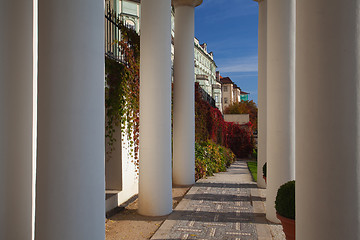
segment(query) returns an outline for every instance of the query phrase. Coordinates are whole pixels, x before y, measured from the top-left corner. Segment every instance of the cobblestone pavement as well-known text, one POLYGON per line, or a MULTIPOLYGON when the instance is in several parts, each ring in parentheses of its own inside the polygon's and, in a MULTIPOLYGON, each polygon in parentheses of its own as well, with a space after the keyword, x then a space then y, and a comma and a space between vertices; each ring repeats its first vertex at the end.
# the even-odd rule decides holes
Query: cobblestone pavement
POLYGON ((237 161, 229 168, 227 172, 215 174, 215 176, 199 180, 189 191, 177 207, 151 239, 156 240, 166 240, 200 239, 213 240, 211 239, 236 240, 253 240, 284 239, 278 225, 270 226, 265 217, 264 210, 264 192, 258 189, 256 184, 252 180, 245 161, 237 161))

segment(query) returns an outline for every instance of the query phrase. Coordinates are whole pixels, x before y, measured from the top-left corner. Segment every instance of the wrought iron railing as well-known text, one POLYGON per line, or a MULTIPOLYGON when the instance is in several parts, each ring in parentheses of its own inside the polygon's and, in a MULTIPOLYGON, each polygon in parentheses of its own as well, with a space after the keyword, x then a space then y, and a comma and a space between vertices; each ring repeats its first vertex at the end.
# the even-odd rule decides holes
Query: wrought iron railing
POLYGON ((213 98, 200 86, 199 85, 199 90, 201 94, 203 100, 207 101, 212 107, 216 107, 216 103, 214 98, 213 98))
POLYGON ((121 28, 122 22, 121 22, 119 17, 116 12, 112 9, 111 10, 110 4, 107 4, 106 8, 105 19, 105 55, 110 58, 120 62, 123 62, 124 58, 123 54, 122 54, 118 44, 117 44, 121 39, 121 28))

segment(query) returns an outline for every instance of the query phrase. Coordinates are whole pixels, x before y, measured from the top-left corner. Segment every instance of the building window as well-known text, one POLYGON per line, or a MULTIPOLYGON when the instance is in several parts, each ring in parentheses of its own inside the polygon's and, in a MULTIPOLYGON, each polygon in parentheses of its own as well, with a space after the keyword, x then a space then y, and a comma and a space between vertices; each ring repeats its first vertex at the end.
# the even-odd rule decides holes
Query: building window
POLYGON ((122 7, 123 13, 129 14, 132 15, 137 16, 137 4, 135 3, 127 2, 123 2, 123 6, 122 7))
POLYGON ((135 30, 136 26, 135 28, 135 22, 134 22, 130 20, 126 20, 126 26, 131 29, 135 30))
POLYGON ((223 86, 223 91, 226 92, 228 91, 228 87, 227 86, 223 86))
POLYGON ((227 104, 228 102, 228 98, 226 96, 224 99, 224 103, 227 104))

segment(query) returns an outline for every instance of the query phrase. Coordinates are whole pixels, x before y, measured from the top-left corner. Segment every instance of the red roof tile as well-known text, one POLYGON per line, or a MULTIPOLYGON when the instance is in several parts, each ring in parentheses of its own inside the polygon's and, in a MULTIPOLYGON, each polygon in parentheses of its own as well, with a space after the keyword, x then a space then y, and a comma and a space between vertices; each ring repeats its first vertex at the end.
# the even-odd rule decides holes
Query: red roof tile
POLYGON ((228 77, 223 77, 225 78, 220 78, 220 82, 223 84, 234 84, 230 78, 228 77))

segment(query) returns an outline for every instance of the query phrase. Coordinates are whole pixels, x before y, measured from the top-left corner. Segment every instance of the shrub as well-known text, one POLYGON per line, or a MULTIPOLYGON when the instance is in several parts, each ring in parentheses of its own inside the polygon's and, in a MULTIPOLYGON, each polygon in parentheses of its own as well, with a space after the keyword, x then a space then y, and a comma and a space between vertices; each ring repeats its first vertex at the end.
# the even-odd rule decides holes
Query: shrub
POLYGON ((225 110, 224 108, 224 113, 227 114, 249 114, 250 120, 254 125, 253 128, 256 132, 257 128, 258 116, 258 109, 256 103, 252 100, 248 101, 243 101, 231 104, 225 110))
POLYGON ((196 180, 207 176, 211 176, 215 173, 222 171, 226 171, 226 167, 230 166, 230 164, 234 162, 235 156, 231 150, 217 144, 210 140, 208 140, 200 143, 196 142, 195 145, 195 176, 196 180))
POLYGON ((257 160, 257 149, 254 148, 252 154, 252 159, 257 160))
POLYGON ((252 129, 252 125, 251 123, 245 124, 242 125, 231 122, 226 122, 226 146, 232 150, 238 158, 239 157, 249 157, 251 154, 254 148, 254 143, 252 129))
POLYGON ((225 147, 229 148, 234 152, 237 157, 247 157, 252 154, 253 150, 255 146, 253 137, 252 124, 250 123, 241 125, 236 123, 230 122, 225 122, 222 114, 218 109, 213 107, 207 102, 202 99, 201 94, 199 90, 199 84, 195 82, 195 138, 196 142, 202 142, 206 141, 210 139, 215 143, 219 144, 225 147))
POLYGON ((286 183, 280 186, 277 193, 275 204, 275 208, 278 214, 284 217, 292 219, 295 219, 295 182, 294 180, 286 183))
POLYGON ((205 101, 202 99, 201 94, 199 91, 199 84, 195 82, 195 134, 195 138, 196 142, 200 142, 205 141, 210 138, 208 128, 209 130, 209 123, 208 119, 210 115, 210 110, 211 106, 205 101))
POLYGON ((265 177, 267 177, 267 164, 266 161, 262 168, 264 178, 265 177))

